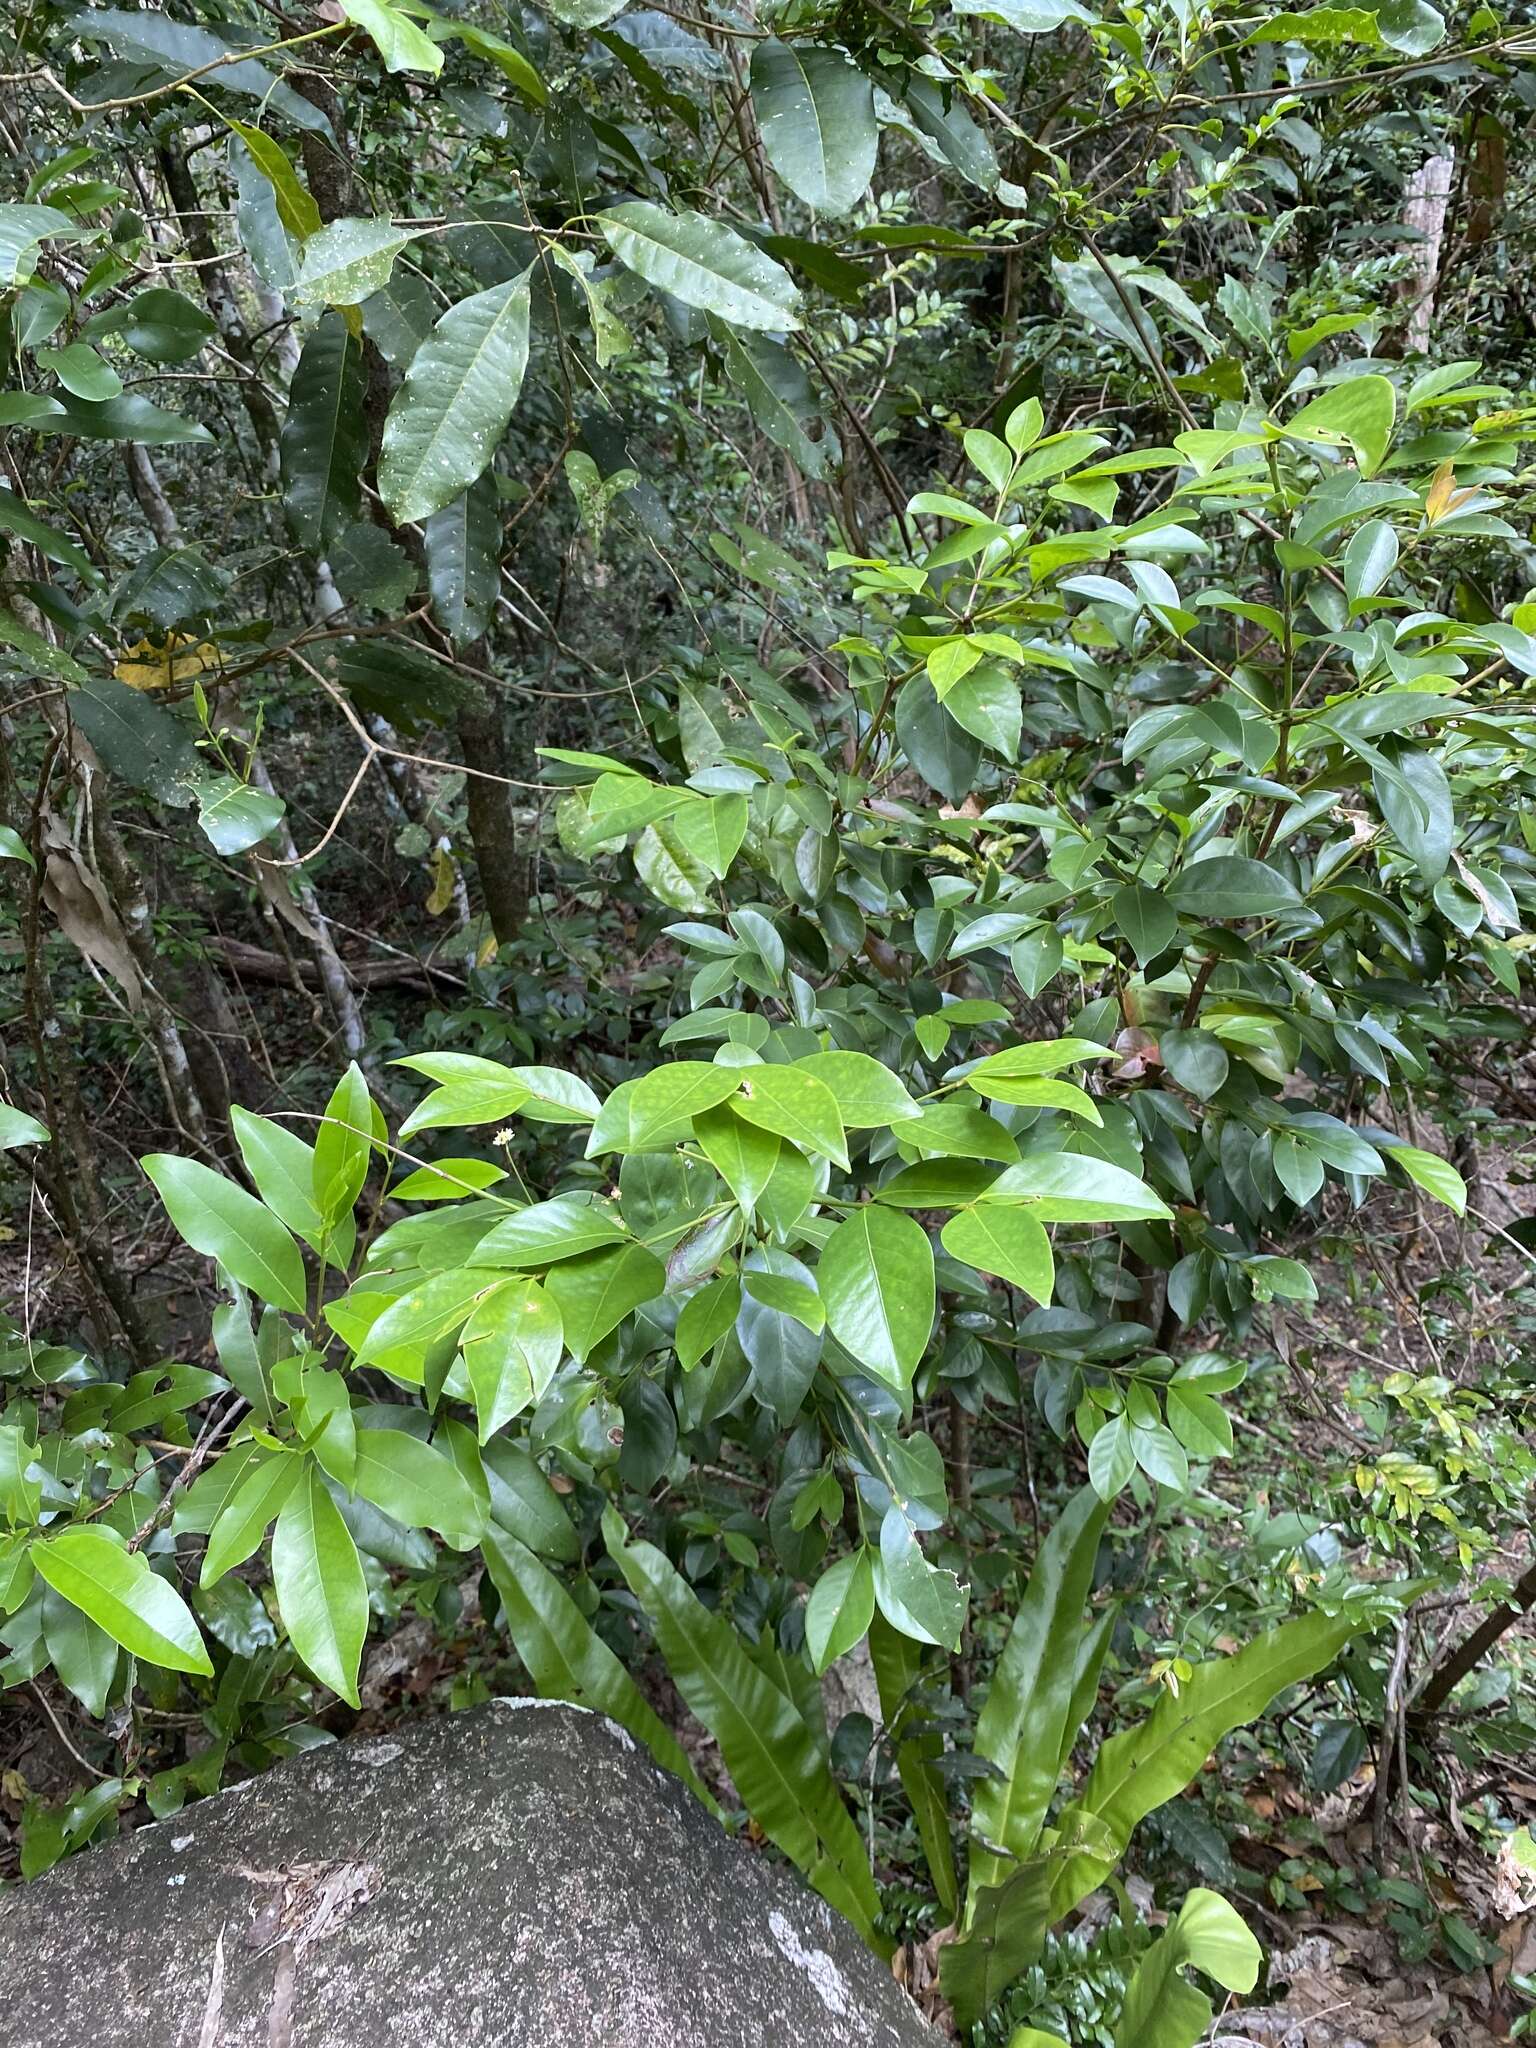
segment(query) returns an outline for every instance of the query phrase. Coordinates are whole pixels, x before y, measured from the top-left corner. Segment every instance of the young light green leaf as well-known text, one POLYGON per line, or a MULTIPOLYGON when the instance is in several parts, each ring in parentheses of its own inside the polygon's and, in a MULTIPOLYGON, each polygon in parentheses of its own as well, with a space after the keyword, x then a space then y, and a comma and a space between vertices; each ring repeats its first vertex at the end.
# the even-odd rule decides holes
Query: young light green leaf
POLYGON ((820 1579, 807 1600, 805 1615, 805 1637, 813 1668, 819 1676, 864 1638, 874 1613, 874 1574, 867 1549, 862 1547, 839 1560, 820 1579))
POLYGON ((295 1652, 316 1678, 354 1706, 358 1706, 357 1675, 368 1619, 367 1586, 355 1543, 317 1467, 311 1459, 278 1516, 271 1549, 272 1572, 280 1614, 295 1652))
POLYGON ((205 1590, 252 1555, 306 1470, 304 1462, 299 1456, 263 1454, 260 1461, 246 1467, 235 1490, 222 1505, 211 1524, 198 1584, 205 1590))
POLYGON ((1459 1216, 1465 1216, 1467 1204, 1466 1184, 1458 1169, 1447 1160, 1420 1148, 1383 1139, 1382 1143, 1387 1159, 1398 1167, 1409 1179, 1459 1216))
POLYGON ((193 1616, 173 1587, 154 1573, 143 1553, 131 1552, 106 1528, 80 1525, 34 1545, 31 1554, 35 1568, 46 1584, 138 1659, 165 1669, 212 1676, 212 1666, 193 1616))
POLYGON ((1262 1959, 1260 1944, 1232 1906, 1216 1893, 1199 1887, 1189 1893, 1176 1919, 1142 1959, 1129 1986, 1115 2034, 1115 2048, 1194 2048, 1205 2036, 1214 2014, 1210 1999, 1181 1975, 1183 1967, 1195 1968, 1230 1991, 1246 1993, 1255 1988, 1262 1959))
POLYGON ((460 1334, 460 1346, 478 1419, 480 1443, 484 1444, 505 1422, 541 1399, 559 1364, 562 1351, 562 1328, 558 1310, 543 1289, 532 1279, 514 1279, 483 1299, 460 1334))
POLYGON ((172 1155, 149 1155, 142 1162, 180 1236, 193 1249, 217 1260, 231 1278, 277 1308, 302 1312, 306 1305, 305 1267, 297 1244, 267 1206, 220 1174, 195 1161, 172 1155))
POLYGON ((953 1216, 941 1230, 943 1249, 964 1263, 1019 1287, 1044 1307, 1050 1303, 1054 1285, 1054 1260, 1049 1236, 1038 1219, 1023 1208, 984 1201, 953 1216))
POLYGON ((443 68, 442 51, 415 23, 384 0, 339 0, 343 15, 365 31, 375 45, 388 72, 417 71, 436 76, 443 68))

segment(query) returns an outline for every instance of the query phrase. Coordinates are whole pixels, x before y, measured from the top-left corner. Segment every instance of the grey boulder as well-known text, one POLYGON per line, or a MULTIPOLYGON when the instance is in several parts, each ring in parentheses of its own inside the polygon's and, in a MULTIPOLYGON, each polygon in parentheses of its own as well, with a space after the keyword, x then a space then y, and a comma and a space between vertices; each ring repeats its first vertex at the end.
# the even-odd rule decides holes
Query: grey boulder
POLYGON ((730 1839, 696 1800, 610 1721, 572 1706, 507 1700, 485 1708, 307 1752, 166 1822, 75 1857, 33 1884, 0 1895, 0 2037, 15 2048, 575 2048, 937 2048, 939 2038, 849 1926, 789 1872, 730 1839))

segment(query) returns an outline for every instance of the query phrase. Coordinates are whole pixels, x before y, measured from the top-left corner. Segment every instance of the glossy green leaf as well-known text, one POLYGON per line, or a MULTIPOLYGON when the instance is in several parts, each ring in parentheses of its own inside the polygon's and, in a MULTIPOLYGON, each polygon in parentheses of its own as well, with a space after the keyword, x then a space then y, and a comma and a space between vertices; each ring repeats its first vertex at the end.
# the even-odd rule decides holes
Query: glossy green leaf
POLYGON ((696 1796, 714 1812, 715 1804, 672 1733, 650 1707, 617 1657, 597 1634, 561 1584, 516 1536, 494 1527, 482 1539, 482 1554, 501 1600, 514 1645, 541 1697, 567 1700, 608 1716, 644 1744, 658 1764, 686 1783, 696 1796))
MULTIPOLYGON (((1166 1692, 1145 1720, 1103 1743, 1077 1804, 1078 1809, 1105 1825, 1122 1853, 1138 1821, 1184 1789, 1226 1735, 1257 1717, 1281 1691, 1325 1668, 1361 1624, 1353 1617, 1316 1613, 1279 1625, 1233 1654, 1198 1663, 1176 1697, 1166 1692)), ((1097 1885, 1111 1866, 1102 1856, 1085 1851, 1071 1857, 1053 1883, 1053 1918, 1060 1917, 1097 1885)))
POLYGON ((367 1588, 356 1545, 317 1468, 311 1460, 278 1516, 271 1549, 272 1575, 281 1619, 296 1653, 316 1678, 357 1708, 357 1675, 368 1622, 367 1588))
POLYGON ((852 1356, 877 1378, 903 1391, 910 1383, 928 1343, 934 1317, 935 1291, 933 1252, 926 1233, 910 1217, 880 1204, 864 1203, 835 1228, 822 1249, 816 1279, 832 1332, 852 1356))
POLYGON ((292 1455, 267 1455, 245 1467, 239 1483, 225 1501, 212 1523, 198 1583, 204 1588, 212 1587, 229 1571, 253 1556, 268 1529, 306 1472, 304 1460, 292 1455))
POLYGON ((339 315, 327 312, 306 338, 290 387, 289 405, 280 440, 285 508, 296 537, 309 550, 320 553, 361 510, 361 472, 368 453, 361 347, 339 315))
POLYGON ((303 1261, 297 1245, 269 1208, 225 1177, 195 1161, 171 1155, 149 1155, 142 1162, 179 1234, 192 1249, 217 1260, 230 1277, 276 1307, 302 1312, 307 1304, 303 1261))
POLYGON ((1185 1967, 1197 1969, 1229 1991, 1247 1993, 1255 1987, 1263 1955, 1259 1943, 1233 1907, 1215 1892, 1200 1888, 1190 1891, 1177 1917, 1144 1956, 1128 1988, 1115 2035, 1116 2048, 1194 2048, 1205 2036, 1214 2014, 1210 1999, 1181 1976, 1185 1967))
POLYGON ((587 1195, 559 1195, 511 1214, 482 1239, 475 1255, 481 1265, 532 1269, 579 1256, 603 1246, 624 1243, 630 1236, 613 1204, 587 1195))
POLYGON ((811 1075, 831 1089, 841 1121, 847 1129, 897 1127, 921 1115, 921 1111, 898 1076, 889 1067, 866 1054, 854 1051, 832 1050, 809 1055, 794 1062, 794 1072, 811 1075))
POLYGON ((468 641, 483 635, 492 620, 500 590, 500 501, 493 476, 484 475, 428 519, 423 533, 429 586, 438 623, 451 638, 468 641))
POLYGON ((314 1195, 314 1148, 288 1127, 235 1106, 229 1120, 246 1169, 262 1200, 290 1231, 318 1252, 324 1244, 330 1262, 344 1266, 350 1259, 355 1231, 346 1218, 326 1232, 314 1195))
POLYGON ((47 1127, 36 1118, 6 1103, 0 1103, 0 1152, 35 1144, 48 1144, 51 1140, 47 1127))
POLYGON ((482 1445, 507 1421, 541 1399, 558 1366, 562 1352, 562 1328, 558 1310, 543 1289, 532 1279, 512 1279, 482 1300, 460 1334, 460 1345, 478 1420, 482 1445))
POLYGON ((415 354, 386 420, 379 470, 379 491, 396 521, 422 520, 441 510, 474 482, 490 464, 518 399, 528 359, 530 298, 527 278, 517 278, 459 302, 444 314, 415 354))
POLYGON ((1178 912, 1164 895, 1139 885, 1128 885, 1115 891, 1111 902, 1115 921, 1130 944, 1139 965, 1144 966, 1166 950, 1178 933, 1178 912))
POLYGON ((404 14, 383 0, 338 0, 343 15, 364 30, 377 49, 387 72, 415 71, 435 75, 441 72, 443 64, 442 52, 432 40, 404 14))
POLYGON ((695 212, 674 212, 648 201, 634 200, 600 213, 596 223, 618 260, 655 287, 686 304, 714 314, 733 326, 781 333, 800 327, 799 295, 787 272, 729 227, 695 212))
POLYGON ((874 1613, 874 1575, 867 1550, 862 1547, 839 1560, 822 1576, 806 1601, 805 1637, 813 1668, 819 1676, 864 1638, 874 1613))
POLYGON ((38 1574, 53 1590, 135 1657, 164 1669, 212 1676, 212 1666, 193 1616, 173 1586, 155 1574, 143 1554, 129 1551, 108 1529, 77 1525, 37 1544, 30 1555, 38 1574))
POLYGON ((350 1221, 352 1209, 365 1184, 369 1166, 375 1113, 365 1077, 353 1061, 332 1093, 315 1134, 311 1187, 322 1227, 328 1231, 350 1221))
POLYGON ((484 1535, 485 1519, 466 1480, 445 1452, 404 1431, 386 1428, 359 1428, 350 1488, 408 1527, 431 1527, 457 1549, 467 1549, 484 1535))
POLYGON ((1386 1157, 1414 1183, 1459 1216, 1465 1216, 1467 1205, 1467 1192, 1464 1179, 1456 1167, 1444 1158, 1417 1147, 1394 1143, 1386 1151, 1386 1157))
POLYGON ((1054 1260, 1049 1236, 1037 1218, 1024 1209, 997 1203, 984 1202, 960 1211, 945 1224, 940 1238, 945 1250, 964 1263, 1017 1286, 1043 1306, 1050 1304, 1054 1283, 1054 1260))
POLYGON ((664 1292, 667 1270, 658 1258, 636 1243, 587 1253, 551 1268, 543 1284, 561 1319, 566 1347, 578 1361, 584 1361, 601 1340, 633 1310, 664 1292))
POLYGON ((1027 1202, 1037 1221, 1123 1221, 1167 1219, 1172 1213, 1159 1196, 1131 1173, 1104 1160, 1078 1154, 1048 1153, 1025 1156, 1018 1164, 1005 1168, 985 1191, 985 1202, 1027 1202))
POLYGON ((981 1841, 992 1843, 1020 1861, 1034 1853, 1057 1784, 1061 1757, 1077 1731, 1072 1722, 1078 1652, 1086 1632, 1083 1619, 1108 1508, 1092 1488, 1083 1488, 1073 1496, 1040 1548, 1020 1605, 994 1672, 976 1727, 975 1752, 996 1766, 1000 1775, 978 1780, 973 1797, 973 1831, 980 1838, 971 1853, 971 1887, 1002 1884, 1011 1868, 1006 1860, 982 1848, 981 1841))
POLYGON ((386 286, 397 256, 416 238, 416 229, 400 228, 388 220, 349 218, 328 223, 305 242, 299 277, 291 292, 292 303, 300 310, 357 305, 386 286))
POLYGON ((751 92, 766 155, 773 168, 808 207, 834 215, 848 213, 868 187, 877 155, 878 137, 872 84, 840 50, 804 43, 790 45, 772 38, 754 45, 751 64, 751 92))
POLYGON ((1396 416, 1396 391, 1390 380, 1383 375, 1370 374, 1344 379, 1310 401, 1288 421, 1284 431, 1291 438, 1351 448, 1363 476, 1373 476, 1387 456, 1396 416))
POLYGON ((730 1098, 731 1112, 748 1122, 788 1140, 803 1151, 847 1168, 848 1160, 843 1123, 836 1096, 823 1080, 799 1065, 792 1067, 762 1065, 743 1070, 741 1090, 730 1098))
POLYGON ((1293 885, 1278 870, 1259 861, 1231 855, 1215 855, 1182 868, 1169 884, 1167 896, 1175 909, 1194 918, 1210 922, 1277 915, 1300 907, 1301 899, 1293 885))
POLYGON ((780 1157, 781 1143, 776 1133, 743 1120, 728 1109, 720 1108, 696 1117, 693 1129, 701 1150, 744 1210, 752 1210, 770 1181, 780 1157))

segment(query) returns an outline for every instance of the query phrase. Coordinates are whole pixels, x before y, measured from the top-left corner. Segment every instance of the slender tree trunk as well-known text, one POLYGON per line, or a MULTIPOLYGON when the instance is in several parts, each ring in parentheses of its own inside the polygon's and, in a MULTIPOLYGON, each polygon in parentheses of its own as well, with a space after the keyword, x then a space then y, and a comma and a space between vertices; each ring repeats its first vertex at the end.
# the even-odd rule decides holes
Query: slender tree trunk
POLYGON ((1421 1722, 1429 1721, 1442 1709, 1460 1683, 1483 1659, 1506 1632, 1536 1604, 1536 1562, 1532 1563, 1514 1586, 1511 1601, 1499 1603, 1444 1661, 1432 1672, 1411 1707, 1412 1719, 1421 1722))
MULTIPOLYGON (((467 780, 468 823, 485 907, 498 943, 507 943, 517 938, 526 922, 530 888, 530 866, 514 808, 513 788, 472 775, 467 780)), ((511 775, 510 754, 500 712, 483 696, 460 712, 456 728, 465 761, 493 775, 511 775)))
POLYGON ((1399 288, 1403 296, 1412 301, 1407 337, 1410 348, 1426 353, 1429 349, 1435 313, 1435 296, 1455 159, 1450 153, 1432 156, 1410 175, 1405 189, 1404 224, 1423 238, 1409 247, 1412 274, 1399 288))

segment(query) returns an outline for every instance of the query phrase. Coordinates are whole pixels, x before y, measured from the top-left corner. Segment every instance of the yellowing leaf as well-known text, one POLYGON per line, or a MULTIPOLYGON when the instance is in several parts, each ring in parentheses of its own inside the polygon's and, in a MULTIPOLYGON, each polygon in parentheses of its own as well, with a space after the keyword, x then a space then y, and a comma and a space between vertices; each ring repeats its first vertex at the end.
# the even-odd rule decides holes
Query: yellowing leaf
POLYGON ((115 677, 129 687, 141 691, 157 690, 189 682, 219 667, 219 651, 209 643, 195 643, 192 636, 172 633, 160 641, 145 637, 127 646, 113 671, 115 677))

